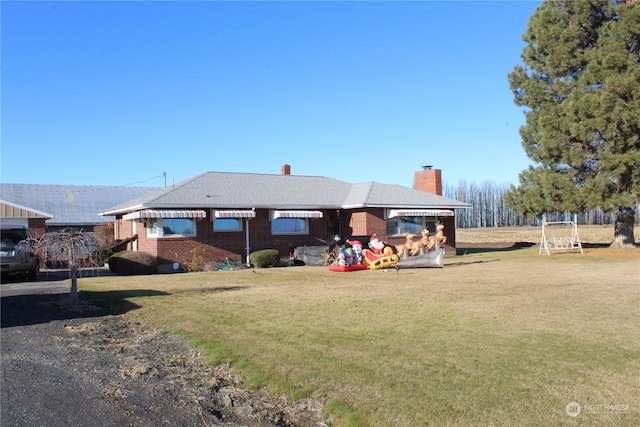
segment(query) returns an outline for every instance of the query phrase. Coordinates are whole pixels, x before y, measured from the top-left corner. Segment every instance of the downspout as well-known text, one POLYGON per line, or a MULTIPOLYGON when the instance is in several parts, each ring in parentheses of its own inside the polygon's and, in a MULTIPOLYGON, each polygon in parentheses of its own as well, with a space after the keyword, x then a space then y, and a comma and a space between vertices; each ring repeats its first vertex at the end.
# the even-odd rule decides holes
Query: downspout
POLYGON ((249 222, 250 224, 249 218, 245 218, 245 222, 246 228, 245 226, 246 232, 246 263, 247 267, 250 267, 250 237, 249 222))

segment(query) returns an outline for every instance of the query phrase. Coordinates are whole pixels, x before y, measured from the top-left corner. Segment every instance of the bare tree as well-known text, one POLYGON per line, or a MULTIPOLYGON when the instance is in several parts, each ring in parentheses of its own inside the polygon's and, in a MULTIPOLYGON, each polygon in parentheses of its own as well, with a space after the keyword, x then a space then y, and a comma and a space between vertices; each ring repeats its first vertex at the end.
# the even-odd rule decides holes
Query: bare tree
POLYGON ((45 233, 41 238, 30 240, 32 251, 37 252, 42 260, 46 262, 64 265, 69 269, 71 281, 71 297, 73 301, 78 301, 77 280, 78 273, 81 268, 93 268, 102 266, 104 263, 104 250, 100 246, 94 234, 68 228, 63 230, 45 233))

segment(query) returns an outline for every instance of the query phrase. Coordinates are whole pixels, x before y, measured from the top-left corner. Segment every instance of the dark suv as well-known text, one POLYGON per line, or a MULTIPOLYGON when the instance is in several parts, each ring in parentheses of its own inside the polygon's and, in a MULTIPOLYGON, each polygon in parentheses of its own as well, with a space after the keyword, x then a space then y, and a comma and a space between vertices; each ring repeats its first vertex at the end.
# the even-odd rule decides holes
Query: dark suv
POLYGON ((25 275, 28 279, 33 281, 37 280, 39 271, 39 259, 37 255, 32 253, 28 241, 32 236, 27 227, 17 226, 4 226, 0 228, 1 237, 0 244, 0 262, 1 272, 3 276, 7 274, 18 274, 25 275))

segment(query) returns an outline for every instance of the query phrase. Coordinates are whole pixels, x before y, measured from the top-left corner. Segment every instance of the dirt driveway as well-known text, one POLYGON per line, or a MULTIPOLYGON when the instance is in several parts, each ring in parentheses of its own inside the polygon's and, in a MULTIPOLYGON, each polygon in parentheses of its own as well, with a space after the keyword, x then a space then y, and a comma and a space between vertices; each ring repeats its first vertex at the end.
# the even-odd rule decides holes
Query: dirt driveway
POLYGON ((168 334, 159 334, 154 330, 120 316, 110 315, 106 310, 84 303, 70 304, 66 285, 51 281, 44 284, 28 284, 22 287, 12 284, 2 284, 1 313, 1 383, 0 418, 2 425, 21 426, 153 426, 326 426, 331 424, 323 417, 321 403, 309 400, 292 403, 283 398, 273 399, 262 393, 243 389, 241 380, 225 367, 209 367, 198 353, 190 349, 182 339, 168 334))

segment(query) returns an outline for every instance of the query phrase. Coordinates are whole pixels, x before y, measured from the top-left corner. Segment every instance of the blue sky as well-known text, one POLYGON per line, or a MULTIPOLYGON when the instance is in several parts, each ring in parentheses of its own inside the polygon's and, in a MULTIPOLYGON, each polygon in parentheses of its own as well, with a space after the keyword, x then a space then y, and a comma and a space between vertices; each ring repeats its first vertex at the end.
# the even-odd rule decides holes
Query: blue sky
POLYGON ((292 174, 330 177, 354 183, 371 181, 412 186, 414 172, 429 164, 440 169, 446 186, 465 182, 517 183, 519 173, 530 164, 521 146, 519 131, 525 120, 509 89, 507 74, 519 63, 527 21, 540 2, 521 1, 387 2, 2 2, 1 180, 13 183, 164 186, 163 171, 169 185, 208 171, 279 173, 281 164, 290 163, 292 174))

